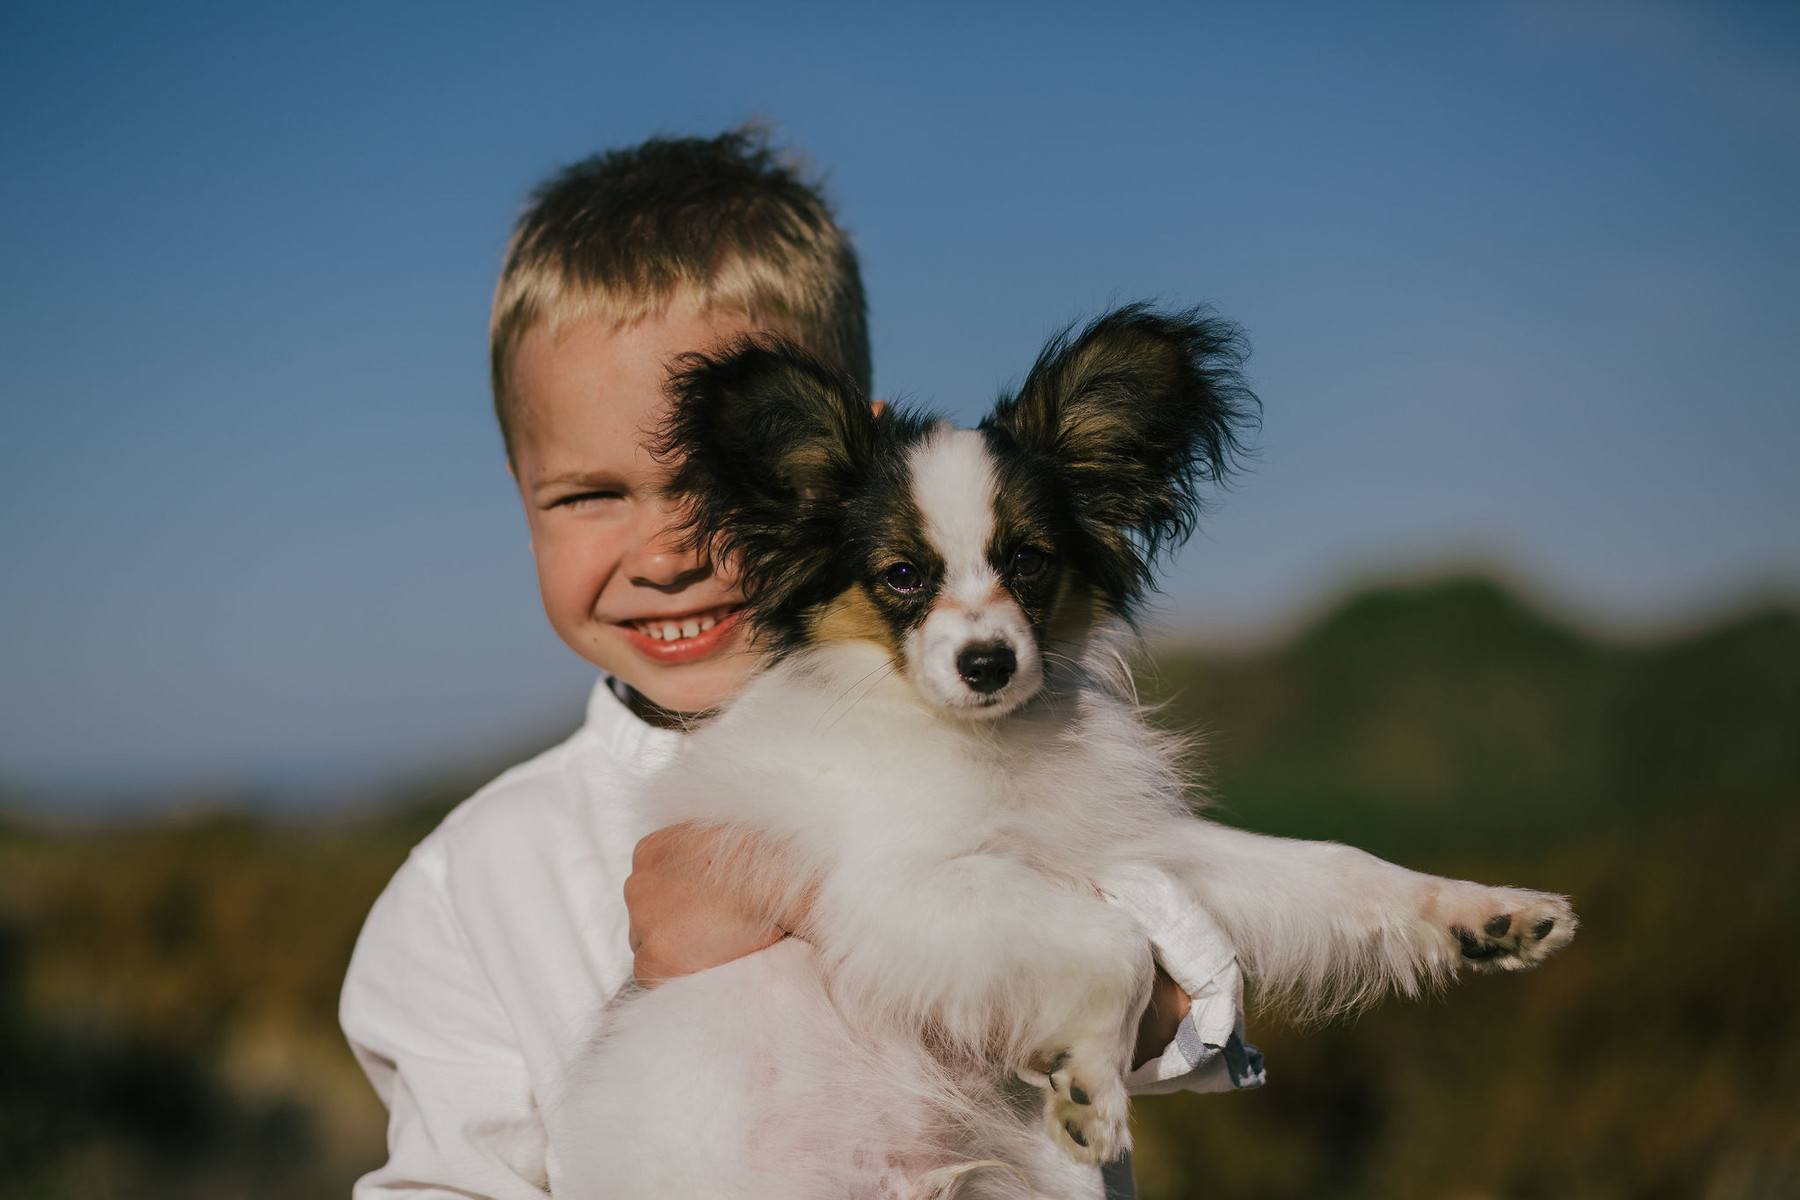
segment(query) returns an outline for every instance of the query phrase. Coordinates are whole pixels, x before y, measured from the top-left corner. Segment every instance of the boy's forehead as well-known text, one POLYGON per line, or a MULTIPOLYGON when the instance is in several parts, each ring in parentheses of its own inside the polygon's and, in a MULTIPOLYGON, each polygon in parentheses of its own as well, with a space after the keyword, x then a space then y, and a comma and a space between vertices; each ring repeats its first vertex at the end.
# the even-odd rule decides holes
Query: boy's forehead
POLYGON ((641 441, 666 401, 665 389, 671 368, 683 354, 714 351, 741 334, 773 331, 732 310, 702 310, 691 298, 681 294, 660 311, 625 323, 601 316, 579 316, 554 326, 541 322, 522 335, 513 359, 515 433, 525 441, 557 441, 581 435, 641 441))

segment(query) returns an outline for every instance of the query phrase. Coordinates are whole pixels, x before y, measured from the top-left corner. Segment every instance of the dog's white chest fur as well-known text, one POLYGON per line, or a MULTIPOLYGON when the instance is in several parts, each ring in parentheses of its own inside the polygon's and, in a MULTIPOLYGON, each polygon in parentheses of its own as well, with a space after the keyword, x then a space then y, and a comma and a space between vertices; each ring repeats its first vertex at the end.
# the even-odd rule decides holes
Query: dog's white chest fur
MULTIPOLYGON (((1131 916, 1100 899, 1099 881, 1142 857, 1157 828, 1179 818, 1165 746, 1123 705, 1100 692, 1073 689, 995 722, 976 724, 929 708, 871 652, 841 646, 791 660, 761 675, 724 716, 694 735, 654 792, 656 822, 701 821, 753 829, 788 846, 796 886, 814 889, 811 945, 784 944, 728 967, 673 981, 618 1006, 591 1057, 575 1069, 555 1122, 581 1149, 560 1152, 571 1195, 904 1196, 968 1162, 1006 1162, 990 1183, 1003 1195, 1022 1171, 1041 1196, 1095 1196, 1098 1173, 1067 1153, 1088 1146, 1096 1159, 1123 1148, 1125 1103, 1121 1082, 1151 964, 1146 937, 1131 916), (1010 1077, 1031 1062, 1058 1072, 1065 1093, 1035 1093, 1010 1077), (1063 1146, 1042 1127, 1048 1099, 1063 1146)), ((979 1196, 989 1189, 971 1174, 962 1194, 979 1196)))

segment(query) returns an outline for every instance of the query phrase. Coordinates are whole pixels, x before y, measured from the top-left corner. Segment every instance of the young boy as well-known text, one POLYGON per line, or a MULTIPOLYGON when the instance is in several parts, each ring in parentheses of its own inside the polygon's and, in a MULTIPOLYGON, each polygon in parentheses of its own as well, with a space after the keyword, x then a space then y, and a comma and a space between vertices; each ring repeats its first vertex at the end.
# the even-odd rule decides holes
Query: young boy
MULTIPOLYGON (((388 1164, 359 1181, 356 1196, 539 1198, 557 1183, 557 1153, 541 1119, 564 1064, 595 1032, 604 1003, 633 975, 648 985, 767 947, 803 918, 709 884, 701 867, 716 848, 704 831, 676 828, 636 841, 637 802, 643 780, 669 760, 679 741, 678 719, 721 706, 754 668, 734 580, 679 545, 662 469, 643 444, 661 412, 670 361, 747 332, 773 331, 799 342, 868 387, 871 376, 864 299, 855 254, 819 193, 744 132, 711 139, 659 140, 576 164, 540 188, 515 232, 496 294, 490 335, 496 412, 526 512, 545 612, 564 643, 602 671, 582 728, 565 743, 506 773, 452 813, 411 855, 371 910, 345 981, 340 1018, 352 1047, 390 1113, 388 1164)), ((1240 1040, 1236 968, 1197 917, 1151 883, 1131 903, 1190 996, 1164 975, 1144 1019, 1135 1084, 1151 1090, 1219 1090, 1261 1082, 1256 1059, 1240 1040)), ((1130 1195, 1129 1168, 1108 1171, 1108 1195, 1130 1195)))

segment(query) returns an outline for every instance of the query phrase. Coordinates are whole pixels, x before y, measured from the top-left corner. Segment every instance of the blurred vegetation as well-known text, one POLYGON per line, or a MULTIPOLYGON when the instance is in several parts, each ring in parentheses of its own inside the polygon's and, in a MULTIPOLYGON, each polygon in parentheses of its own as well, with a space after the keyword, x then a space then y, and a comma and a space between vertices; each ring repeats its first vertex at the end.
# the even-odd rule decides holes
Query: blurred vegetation
POLYGON ((1569 893, 1584 924, 1576 942, 1534 974, 1466 980, 1432 1003, 1389 1003, 1348 1026, 1296 1031, 1251 1020, 1271 1067, 1264 1090, 1230 1097, 1177 1096, 1140 1103, 1138 1174, 1143 1196, 1442 1198, 1800 1198, 1800 919, 1800 614, 1770 609, 1655 645, 1603 643, 1555 623, 1488 581, 1460 580, 1355 595, 1287 645, 1254 657, 1164 652, 1145 686, 1175 728, 1202 730, 1215 817, 1266 833, 1345 840, 1424 871, 1569 893))
MULTIPOLYGON (((1387 1004, 1353 1024, 1294 1031, 1252 1014, 1252 1037, 1268 1052, 1270 1085, 1252 1094, 1152 1098, 1138 1103, 1138 1176, 1144 1197, 1511 1198, 1760 1200, 1800 1193, 1800 615, 1775 608, 1655 644, 1604 642, 1556 623, 1489 581, 1459 580, 1356 594, 1285 645, 1248 655, 1165 649, 1142 680, 1172 726, 1199 731, 1215 817, 1265 832, 1349 841, 1424 870, 1571 893, 1584 922, 1575 944, 1535 974, 1468 980, 1433 1002, 1387 1004)), ((335 1030, 335 993, 364 912, 405 853, 470 786, 460 777, 397 799, 382 815, 325 825, 280 824, 231 814, 82 830, 0 821, 0 1195, 37 1198, 336 1197, 382 1156, 383 1114, 335 1030)))

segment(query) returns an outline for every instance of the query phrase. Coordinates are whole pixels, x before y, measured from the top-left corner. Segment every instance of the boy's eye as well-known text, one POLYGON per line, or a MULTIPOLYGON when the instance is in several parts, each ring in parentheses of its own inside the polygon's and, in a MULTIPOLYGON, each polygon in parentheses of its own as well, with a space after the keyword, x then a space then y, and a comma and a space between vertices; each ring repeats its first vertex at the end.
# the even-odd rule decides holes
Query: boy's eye
POLYGON ((1029 580, 1040 576, 1048 564, 1049 556, 1043 551, 1033 546, 1025 546, 1016 551, 1013 558, 1012 569, 1014 577, 1023 580, 1029 580))
POLYGON ((551 503, 551 507, 574 507, 588 503, 620 498, 621 493, 616 491, 596 490, 595 491, 581 492, 558 498, 551 503))
POLYGON ((882 577, 885 584, 896 593, 909 594, 918 590, 924 583, 923 573, 911 563, 899 562, 888 567, 884 572, 882 577))

